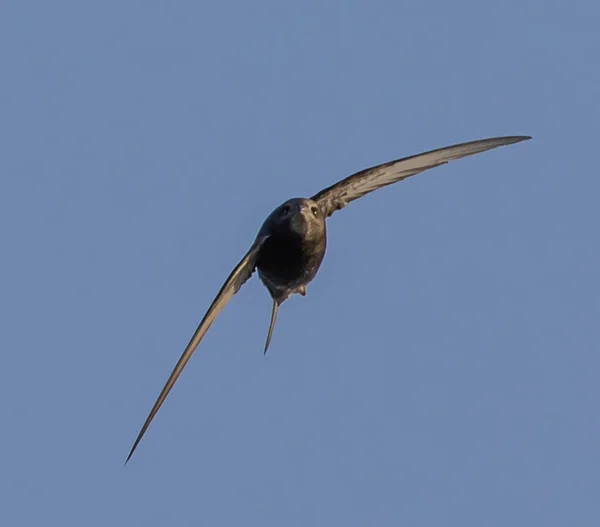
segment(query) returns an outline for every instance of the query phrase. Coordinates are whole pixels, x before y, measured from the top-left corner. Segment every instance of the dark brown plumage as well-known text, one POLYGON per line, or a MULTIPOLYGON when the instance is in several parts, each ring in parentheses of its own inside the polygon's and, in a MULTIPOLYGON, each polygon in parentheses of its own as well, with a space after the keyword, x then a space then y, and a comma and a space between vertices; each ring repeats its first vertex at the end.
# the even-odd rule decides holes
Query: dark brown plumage
POLYGON ((319 192, 310 198, 295 198, 287 201, 275 209, 264 222, 252 246, 230 275, 212 303, 164 386, 134 443, 126 462, 130 459, 150 424, 185 366, 212 323, 231 298, 257 269, 260 278, 269 292, 273 301, 271 319, 264 352, 269 348, 279 306, 292 294, 306 295, 306 287, 315 277, 323 260, 326 249, 326 218, 349 203, 375 190, 450 161, 496 148, 530 139, 530 136, 507 136, 467 142, 396 160, 360 171, 319 192))

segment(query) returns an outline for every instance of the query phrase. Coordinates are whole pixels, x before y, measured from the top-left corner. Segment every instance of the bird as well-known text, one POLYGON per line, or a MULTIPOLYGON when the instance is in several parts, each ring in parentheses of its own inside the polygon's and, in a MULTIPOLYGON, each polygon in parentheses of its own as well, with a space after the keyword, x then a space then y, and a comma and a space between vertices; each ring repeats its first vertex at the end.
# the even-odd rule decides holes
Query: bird
POLYGON ((129 461, 147 430, 185 366, 219 313, 257 269, 260 279, 268 291, 272 301, 271 317, 264 349, 265 355, 270 345, 280 305, 293 294, 306 296, 307 286, 315 277, 325 256, 327 242, 326 219, 353 201, 374 191, 430 169, 446 164, 450 161, 477 154, 485 151, 531 139, 531 136, 501 136, 460 143, 402 158, 361 170, 320 191, 310 198, 295 198, 287 200, 271 212, 262 225, 251 247, 230 274, 208 309, 165 384, 141 429, 125 462, 129 461))

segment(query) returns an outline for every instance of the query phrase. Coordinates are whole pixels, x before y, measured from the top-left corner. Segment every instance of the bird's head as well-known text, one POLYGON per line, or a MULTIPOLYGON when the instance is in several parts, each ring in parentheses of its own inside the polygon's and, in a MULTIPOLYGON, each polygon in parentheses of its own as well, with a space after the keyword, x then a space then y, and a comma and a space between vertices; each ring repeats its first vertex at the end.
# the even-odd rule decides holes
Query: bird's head
POLYGON ((271 230, 275 232, 290 233, 295 234, 304 238, 310 238, 314 236, 322 236, 325 230, 325 219, 319 206, 314 200, 303 198, 293 198, 283 203, 272 212, 267 221, 271 230))

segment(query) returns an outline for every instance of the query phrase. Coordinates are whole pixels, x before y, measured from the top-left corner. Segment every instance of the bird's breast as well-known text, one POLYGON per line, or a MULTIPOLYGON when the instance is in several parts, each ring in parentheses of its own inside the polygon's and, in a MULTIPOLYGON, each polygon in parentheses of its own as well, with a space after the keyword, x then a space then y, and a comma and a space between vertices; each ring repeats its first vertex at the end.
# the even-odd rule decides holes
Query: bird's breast
POLYGON ((308 283, 314 278, 320 266, 324 256, 326 247, 326 240, 324 236, 319 239, 308 239, 287 233, 283 234, 274 233, 265 243, 260 252, 257 262, 257 267, 261 274, 265 275, 271 283, 285 289, 291 289, 308 283))

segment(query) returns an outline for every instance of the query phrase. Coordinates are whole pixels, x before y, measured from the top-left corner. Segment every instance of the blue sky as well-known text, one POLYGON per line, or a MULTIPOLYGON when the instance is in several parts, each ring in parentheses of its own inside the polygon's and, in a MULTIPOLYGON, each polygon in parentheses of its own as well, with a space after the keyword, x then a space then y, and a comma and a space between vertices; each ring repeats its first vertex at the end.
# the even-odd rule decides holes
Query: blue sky
POLYGON ((600 525, 599 400, 600 299, 598 227, 599 9, 596 1, 417 2, 237 2, 3 2, 0 15, 0 206, 2 241, 0 392, 3 422, 0 475, 2 525, 419 526, 600 525), (330 219, 328 254, 306 297, 295 297, 283 305, 268 356, 261 354, 271 309, 269 296, 256 277, 236 296, 210 330, 127 467, 123 462, 160 388, 223 280, 248 248, 267 213, 288 197, 307 196, 366 166, 462 141, 504 134, 529 134, 534 140, 452 163, 366 197, 330 219))

